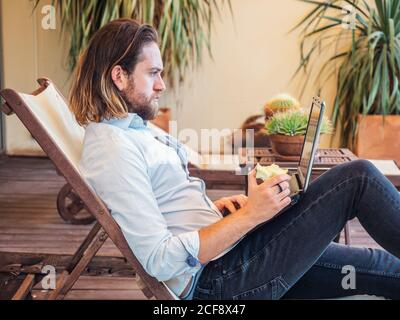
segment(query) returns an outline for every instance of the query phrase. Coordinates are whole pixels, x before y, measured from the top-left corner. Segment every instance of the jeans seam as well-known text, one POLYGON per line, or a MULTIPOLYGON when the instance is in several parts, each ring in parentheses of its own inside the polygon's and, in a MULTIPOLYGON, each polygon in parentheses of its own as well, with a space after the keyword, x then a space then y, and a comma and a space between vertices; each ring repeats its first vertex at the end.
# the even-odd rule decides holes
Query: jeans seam
MULTIPOLYGON (((391 278, 396 278, 400 279, 400 273, 388 273, 383 271, 369 270, 355 267, 356 272, 357 272, 374 275, 379 275, 391 278)), ((320 267, 333 269, 340 270, 344 267, 336 264, 328 263, 315 262, 314 266, 320 267)))
POLYGON ((288 225, 283 229, 273 238, 261 249, 248 260, 242 263, 239 268, 233 270, 222 277, 224 279, 229 279, 232 275, 236 274, 238 270, 245 270, 247 267, 249 265, 261 255, 265 250, 268 247, 273 243, 284 233, 295 225, 296 225, 298 221, 306 215, 312 207, 316 205, 319 201, 338 189, 338 188, 347 183, 353 180, 361 179, 361 180, 365 178, 370 179, 375 179, 364 175, 359 175, 361 176, 351 177, 335 185, 326 192, 321 195, 315 200, 306 208, 288 225))

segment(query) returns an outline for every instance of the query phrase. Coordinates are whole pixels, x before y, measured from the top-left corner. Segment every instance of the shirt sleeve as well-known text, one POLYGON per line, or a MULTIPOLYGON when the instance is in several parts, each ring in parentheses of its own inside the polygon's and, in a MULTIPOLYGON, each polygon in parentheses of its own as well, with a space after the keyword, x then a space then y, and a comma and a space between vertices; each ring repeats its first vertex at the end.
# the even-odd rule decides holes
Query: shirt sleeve
POLYGON ((113 135, 112 140, 112 146, 100 148, 103 150, 107 149, 107 154, 103 153, 92 159, 96 164, 91 163, 86 165, 85 175, 89 183, 111 211, 113 217, 120 227, 131 249, 148 274, 156 278, 160 281, 166 281, 183 274, 190 275, 195 274, 201 267, 198 258, 200 243, 198 231, 193 231, 177 235, 173 235, 167 227, 167 223, 159 209, 152 187, 145 159, 139 148, 126 139, 113 135))

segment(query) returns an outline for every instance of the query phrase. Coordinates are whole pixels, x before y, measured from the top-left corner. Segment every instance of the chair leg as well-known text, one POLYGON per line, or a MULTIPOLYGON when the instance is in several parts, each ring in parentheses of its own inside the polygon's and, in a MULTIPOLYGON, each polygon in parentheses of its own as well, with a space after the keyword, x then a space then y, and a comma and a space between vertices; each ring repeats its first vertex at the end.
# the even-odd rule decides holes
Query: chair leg
POLYGON ((101 226, 97 221, 88 234, 85 239, 81 244, 77 251, 76 251, 69 264, 67 268, 68 272, 71 272, 78 262, 82 257, 84 253, 92 242, 95 237, 99 232, 101 228, 101 226))
POLYGON ((31 290, 34 283, 35 278, 35 274, 28 274, 23 281, 21 285, 18 289, 17 291, 12 298, 12 300, 21 300, 25 299, 28 294, 31 290))
POLYGON ((345 244, 347 245, 351 245, 351 240, 350 227, 349 222, 347 222, 344 229, 345 239, 345 244))
POLYGON ((87 266, 107 239, 108 237, 107 233, 103 229, 99 223, 97 222, 73 257, 68 267, 61 275, 58 280, 56 284, 56 288, 49 296, 48 300, 56 300, 63 299, 78 279, 87 266))

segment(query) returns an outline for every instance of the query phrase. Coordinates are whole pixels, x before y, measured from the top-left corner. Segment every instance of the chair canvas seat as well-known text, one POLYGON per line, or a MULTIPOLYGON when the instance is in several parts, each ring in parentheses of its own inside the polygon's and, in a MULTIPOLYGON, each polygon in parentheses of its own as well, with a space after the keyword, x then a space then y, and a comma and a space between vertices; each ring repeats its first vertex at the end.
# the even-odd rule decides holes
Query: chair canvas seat
POLYGON ((48 135, 52 137, 70 163, 79 171, 79 167, 78 166, 82 151, 85 131, 83 127, 79 126, 72 113, 69 109, 64 99, 58 92, 53 83, 50 83, 46 89, 37 95, 31 95, 18 93, 32 112, 36 118, 47 131, 48 135))

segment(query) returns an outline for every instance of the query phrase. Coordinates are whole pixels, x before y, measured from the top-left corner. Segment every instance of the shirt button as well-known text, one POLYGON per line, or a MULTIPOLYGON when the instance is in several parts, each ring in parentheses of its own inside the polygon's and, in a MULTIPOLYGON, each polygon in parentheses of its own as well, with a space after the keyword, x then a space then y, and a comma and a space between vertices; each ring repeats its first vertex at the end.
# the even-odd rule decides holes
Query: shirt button
POLYGON ((187 264, 191 267, 196 267, 198 265, 199 261, 195 258, 193 256, 189 256, 186 261, 187 264))

